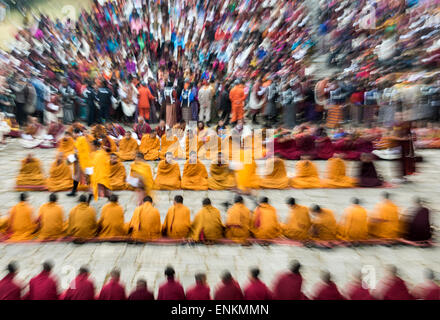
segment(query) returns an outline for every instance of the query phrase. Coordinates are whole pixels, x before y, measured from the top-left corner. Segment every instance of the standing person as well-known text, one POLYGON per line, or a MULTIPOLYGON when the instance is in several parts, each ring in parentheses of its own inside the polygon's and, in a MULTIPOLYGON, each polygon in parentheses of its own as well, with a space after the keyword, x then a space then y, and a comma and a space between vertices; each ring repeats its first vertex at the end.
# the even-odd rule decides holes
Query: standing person
POLYGON ((400 147, 401 154, 400 159, 400 163, 399 178, 395 181, 404 183, 408 181, 406 176, 414 174, 416 170, 413 139, 412 126, 411 121, 401 121, 395 126, 394 130, 395 134, 392 138, 400 147))
POLYGON ((102 84, 97 91, 97 100, 99 105, 100 113, 100 117, 99 122, 104 123, 106 123, 109 119, 110 114, 109 114, 112 103, 111 99, 112 97, 112 93, 108 86, 107 81, 103 79, 102 84))
POLYGON ((177 122, 177 92, 175 88, 174 87, 173 82, 169 81, 168 81, 163 91, 166 107, 166 123, 169 128, 172 128, 177 122))
POLYGON ((59 90, 61 96, 63 115, 63 122, 66 123, 70 123, 74 122, 75 118, 74 107, 75 99, 75 95, 76 95, 75 91, 69 84, 67 78, 62 79, 62 84, 59 90))
POLYGON ((192 121, 196 121, 198 120, 199 108, 200 105, 198 99, 198 89, 197 84, 198 83, 195 82, 191 83, 191 93, 194 98, 190 105, 191 105, 191 119, 192 121))
POLYGON ((212 87, 208 84, 207 80, 203 80, 203 84, 198 93, 198 100, 200 104, 199 121, 202 121, 207 123, 210 121, 211 109, 211 105, 214 92, 213 93, 212 87))
POLYGON ((244 90, 244 86, 241 81, 239 79, 234 82, 234 86, 230 91, 229 96, 231 103, 231 112, 232 110, 231 124, 235 125, 235 123, 239 120, 243 120, 244 116, 244 103, 246 99, 246 95, 244 90))
POLYGON ((220 94, 220 104, 217 109, 222 111, 221 118, 221 120, 223 120, 225 125, 228 125, 229 123, 231 111, 231 101, 229 96, 230 94, 230 85, 227 81, 224 85, 220 94))
POLYGON ((88 80, 86 89, 83 94, 86 100, 86 104, 88 108, 88 116, 87 121, 89 126, 93 125, 99 122, 98 119, 99 118, 98 111, 96 104, 97 104, 97 99, 96 88, 92 81, 88 80))
POLYGON ((139 115, 145 118, 147 122, 149 121, 150 117, 150 100, 154 100, 155 99, 144 81, 142 81, 140 86, 138 90, 138 111, 139 115))
POLYGON ((264 90, 261 90, 261 81, 258 79, 253 86, 251 91, 250 98, 248 105, 252 116, 252 123, 254 124, 258 124, 257 120, 256 119, 257 116, 260 112, 265 102, 265 100, 263 96, 264 90))
POLYGON ((181 93, 180 98, 180 104, 182 115, 182 119, 187 123, 189 123, 192 119, 192 112, 191 105, 193 102, 195 98, 192 93, 192 89, 188 86, 190 85, 188 78, 185 82, 184 87, 181 93))
POLYGON ((10 262, 7 266, 6 271, 7 269, 7 274, 4 278, 0 280, 0 300, 21 300, 21 291, 22 289, 14 280, 18 272, 18 265, 14 262, 10 262))
POLYGON ((271 84, 269 85, 267 95, 267 104, 264 113, 265 118, 266 116, 266 127, 269 127, 276 122, 277 112, 277 104, 280 93, 279 90, 279 78, 280 77, 276 76, 271 84))
POLYGON ((44 125, 44 115, 45 105, 48 98, 48 90, 44 82, 41 78, 37 77, 35 73, 31 80, 31 85, 35 88, 36 98, 35 114, 33 115, 38 118, 40 123, 44 125))
POLYGON ((16 108, 15 112, 16 114, 17 120, 20 126, 24 126, 26 123, 27 116, 24 108, 25 108, 26 96, 25 98, 26 92, 25 94, 26 88, 26 82, 22 79, 17 77, 15 81, 15 83, 11 84, 10 87, 13 93, 14 97, 14 101, 16 108))

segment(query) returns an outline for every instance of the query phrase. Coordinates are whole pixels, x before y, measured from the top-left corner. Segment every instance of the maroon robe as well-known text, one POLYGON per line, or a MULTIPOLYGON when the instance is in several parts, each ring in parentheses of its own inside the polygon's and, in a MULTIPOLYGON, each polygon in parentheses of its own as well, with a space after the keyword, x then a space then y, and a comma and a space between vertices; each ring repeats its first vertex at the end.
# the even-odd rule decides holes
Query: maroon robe
POLYGON ((189 300, 211 300, 210 293, 210 289, 208 285, 202 284, 197 283, 196 285, 186 291, 186 299, 189 300))
POLYGON ((0 281, 0 300, 20 300, 21 298, 21 289, 13 280, 15 275, 9 273, 1 280, 0 281))
POLYGON ((324 137, 316 140, 316 157, 319 159, 327 160, 333 157, 335 149, 332 142, 329 137, 324 137))
POLYGON ((305 135, 301 134, 297 136, 295 140, 297 148, 298 148, 301 153, 301 156, 305 155, 310 156, 313 160, 316 156, 315 142, 315 138, 311 135, 307 134, 305 135))
POLYGON ((383 185, 383 182, 378 175, 375 167, 373 162, 368 162, 362 161, 359 168, 358 172, 357 181, 358 181, 357 185, 360 187, 379 187, 383 185))
POLYGON ((107 284, 103 286, 99 295, 99 300, 125 300, 127 299, 124 286, 119 283, 120 282, 112 279, 107 283, 107 284))
POLYGON ((274 289, 274 298, 277 300, 300 300, 305 299, 301 290, 303 280, 301 275, 290 272, 287 273, 280 275, 275 282, 274 289))
POLYGON ((281 157, 290 160, 299 160, 301 155, 301 153, 296 146, 296 143, 294 139, 290 139, 282 142, 280 142, 280 140, 276 138, 274 141, 274 153, 276 154, 280 154, 281 157))
POLYGON ((51 276, 50 272, 42 271, 42 272, 30 280, 29 285, 29 291, 26 296, 26 300, 58 300, 58 296, 57 283, 51 276))
POLYGON ((417 291, 418 291, 417 297, 418 299, 427 300, 440 300, 440 286, 436 284, 436 283, 432 281, 428 281, 428 282, 423 284, 419 287, 417 291))
POLYGON ((222 282, 215 292, 214 297, 215 300, 243 300, 244 298, 242 291, 239 285, 235 280, 232 280, 228 282, 222 282))
POLYGON ((423 241, 430 240, 432 235, 431 236, 430 213, 428 208, 422 207, 418 207, 411 221, 409 222, 407 236, 406 234, 405 238, 412 241, 423 241))
POLYGON ((269 289, 267 287, 261 280, 257 279, 252 279, 249 285, 245 288, 244 293, 244 299, 247 300, 272 300, 273 296, 269 289))
POLYGON ((64 293, 63 300, 95 300, 95 287, 93 282, 89 279, 87 274, 79 274, 74 280, 70 288, 64 293))
POLYGON ((182 285, 173 278, 172 279, 168 279, 165 283, 160 286, 157 299, 160 300, 185 300, 185 294, 182 285))
POLYGON ((374 300, 374 299, 371 295, 368 289, 363 288, 361 282, 355 282, 357 283, 350 284, 347 291, 347 298, 350 300, 374 300))
POLYGON ((159 138, 160 138, 165 134, 166 130, 166 125, 164 128, 160 128, 160 126, 157 126, 156 129, 156 133, 159 138))
POLYGON ((315 292, 314 300, 344 300, 343 296, 340 293, 335 283, 331 281, 328 283, 319 283, 315 292))
POLYGON ((136 289, 129 295, 128 300, 154 300, 154 296, 152 292, 148 291, 148 289, 146 288, 138 288, 140 289, 136 289))
POLYGON ((383 300, 413 300, 414 298, 409 292, 407 287, 404 281, 400 278, 396 276, 395 278, 385 280, 385 285, 382 291, 381 295, 383 300))
POLYGON ((151 133, 152 130, 149 124, 145 122, 142 124, 137 123, 133 128, 133 129, 137 136, 139 140, 141 140, 143 135, 151 133))

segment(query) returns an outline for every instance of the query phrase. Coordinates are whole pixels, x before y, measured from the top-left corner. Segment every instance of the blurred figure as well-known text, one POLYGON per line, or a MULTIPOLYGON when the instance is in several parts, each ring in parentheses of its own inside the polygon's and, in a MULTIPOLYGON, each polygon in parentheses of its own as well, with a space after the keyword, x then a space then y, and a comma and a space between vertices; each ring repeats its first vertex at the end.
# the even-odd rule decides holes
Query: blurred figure
POLYGON ((64 294, 63 300, 95 300, 95 286, 93 282, 89 279, 90 273, 88 267, 82 266, 79 270, 77 277, 73 280, 69 287, 64 294))
POLYGON ((101 300, 125 300, 127 299, 125 291, 125 287, 120 283, 120 270, 116 268, 114 268, 110 273, 110 279, 108 283, 103 286, 99 295, 98 299, 101 300))
POLYGON ((362 278, 362 273, 357 271, 354 275, 353 280, 347 287, 345 297, 350 300, 374 300, 374 299, 370 293, 368 288, 366 288, 362 278))
POLYGON ((43 263, 41 273, 36 276, 30 280, 29 285, 29 290, 25 297, 26 300, 58 300, 59 296, 58 289, 58 284, 51 272, 52 272, 53 266, 52 262, 48 261, 43 263))
POLYGON ((185 295, 184 290, 181 284, 175 280, 175 272, 173 267, 169 266, 165 269, 164 273, 166 278, 166 282, 159 287, 158 295, 157 300, 185 300, 185 295))
POLYGON ((136 285, 136 289, 129 295, 128 300, 154 300, 154 296, 152 292, 148 290, 146 280, 142 279, 138 279, 136 285))
POLYGON ((374 294, 378 299, 385 300, 414 300, 413 296, 409 293, 408 288, 404 280, 401 279, 398 275, 398 269, 393 265, 389 265, 386 271, 386 275, 379 285, 376 292, 374 294))
POLYGON ((440 287, 436 282, 436 278, 433 270, 429 269, 425 269, 425 282, 420 284, 413 289, 412 294, 416 299, 427 300, 440 300, 440 287))
POLYGON ((431 239, 432 235, 431 230, 430 215, 430 211, 427 207, 423 206, 423 200, 420 198, 414 198, 415 205, 411 212, 409 217, 405 220, 405 231, 404 238, 413 241, 427 241, 431 239))
POLYGON ((249 280, 250 282, 244 290, 244 300, 271 300, 274 298, 272 293, 263 282, 259 279, 260 271, 258 268, 252 268, 250 271, 250 276, 249 280))
POLYGON ((344 300, 343 296, 340 293, 336 285, 332 280, 331 274, 327 271, 322 271, 321 274, 321 283, 318 283, 315 287, 313 298, 315 300, 344 300))
POLYGON ((0 280, 0 300, 21 300, 21 293, 22 289, 19 284, 17 284, 14 280, 18 272, 18 266, 16 262, 12 261, 7 266, 6 271, 8 272, 6 276, 0 280))
POLYGON ((214 295, 214 300, 243 300, 244 296, 242 291, 239 285, 232 276, 229 271, 225 271, 221 276, 222 281, 217 288, 214 295))
POLYGON ((202 273, 197 273, 195 276, 196 285, 190 288, 186 291, 186 299, 189 300, 211 300, 210 293, 210 289, 206 282, 206 274, 202 273))
POLYGON ((285 273, 280 275, 275 281, 274 288, 274 300, 302 300, 306 299, 305 295, 302 292, 302 285, 303 279, 300 272, 301 264, 297 260, 293 260, 290 264, 289 271, 285 273))

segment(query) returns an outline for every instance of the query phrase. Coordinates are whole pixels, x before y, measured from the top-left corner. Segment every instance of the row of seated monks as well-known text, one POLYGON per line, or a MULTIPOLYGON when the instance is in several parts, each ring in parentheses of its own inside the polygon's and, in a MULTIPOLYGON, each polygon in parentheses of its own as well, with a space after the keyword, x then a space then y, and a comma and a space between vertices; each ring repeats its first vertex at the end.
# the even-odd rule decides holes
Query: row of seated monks
POLYGON ((288 199, 289 214, 285 223, 280 223, 276 209, 270 205, 267 197, 263 197, 253 212, 246 207, 242 196, 237 195, 233 206, 228 209, 225 223, 222 222, 220 211, 212 205, 209 198, 205 198, 202 203, 202 208, 191 221, 189 208, 184 205, 182 196, 177 194, 162 223, 159 211, 154 206, 151 196, 145 196, 142 204, 135 209, 129 222, 124 222, 124 210, 118 202, 118 195, 112 194, 109 198, 109 202, 102 209, 99 219, 85 194, 79 196, 79 204, 73 208, 65 220, 63 208, 57 203, 57 195, 53 192, 49 197, 49 202, 40 206, 36 219, 33 214, 33 209, 27 202, 27 193, 21 193, 20 202, 10 210, 9 215, 0 220, 0 229, 7 241, 42 240, 74 239, 89 240, 97 237, 104 240, 123 239, 138 241, 151 241, 162 237, 199 242, 213 242, 225 238, 242 243, 247 242, 252 237, 265 240, 283 238, 298 240, 334 240, 357 241, 372 239, 397 239, 403 237, 413 240, 423 241, 431 239, 431 230, 428 210, 418 200, 416 212, 410 217, 402 216, 400 208, 391 201, 389 193, 384 193, 384 198, 369 215, 356 197, 351 206, 347 208, 338 223, 332 210, 313 205, 310 209, 297 203, 293 197, 288 199))
MULTIPOLYGON (((189 158, 185 163, 182 175, 178 163, 174 161, 172 152, 168 152, 164 160, 159 161, 155 180, 150 166, 144 159, 142 153, 138 153, 131 167, 129 176, 143 180, 143 184, 157 190, 174 190, 178 189, 197 190, 221 190, 236 189, 245 190, 249 189, 324 188, 378 187, 383 185, 383 181, 378 175, 372 161, 365 157, 359 166, 356 178, 346 176, 346 164, 338 154, 328 160, 326 178, 320 178, 316 165, 305 156, 296 164, 295 176, 289 179, 284 160, 276 156, 266 161, 266 175, 258 176, 256 162, 252 160, 240 167, 232 169, 230 164, 224 158, 222 153, 218 153, 218 158, 210 164, 209 175, 205 166, 197 157, 197 153, 192 151, 189 158)), ((66 161, 64 153, 59 153, 51 167, 47 180, 42 170, 40 161, 30 154, 22 162, 20 170, 16 180, 16 191, 48 190, 54 192, 72 189, 73 181, 71 165, 66 161)), ((95 166, 95 174, 100 173, 99 182, 112 191, 131 189, 136 186, 128 183, 126 171, 117 154, 104 152, 97 162, 89 166, 95 166)))
POLYGON ((121 271, 117 268, 112 269, 109 278, 98 293, 87 266, 82 266, 66 291, 60 292, 57 277, 52 273, 53 265, 51 261, 44 262, 40 273, 31 279, 27 286, 21 284, 16 278, 18 267, 16 262, 9 263, 7 267, 8 274, 0 282, 0 300, 128 300, 190 300, 326 300, 440 300, 440 286, 436 283, 434 273, 430 268, 425 271, 425 281, 411 288, 400 276, 396 267, 392 265, 387 266, 386 275, 378 284, 377 288, 370 288, 371 284, 365 282, 361 273, 356 271, 351 280, 343 289, 338 288, 330 273, 325 270, 321 271, 320 281, 316 283, 309 295, 304 293, 301 265, 296 259, 289 264, 289 269, 277 275, 270 289, 260 278, 260 270, 257 266, 250 269, 248 281, 242 290, 239 284, 228 270, 224 271, 221 275, 221 281, 216 287, 211 297, 211 289, 208 284, 206 274, 201 272, 195 274, 195 283, 185 290, 175 275, 175 269, 171 266, 167 266, 164 273, 166 279, 160 286, 156 297, 147 285, 147 281, 142 278, 138 278, 135 289, 127 295, 126 288, 121 279, 121 271), (27 287, 27 292, 23 293, 27 287))

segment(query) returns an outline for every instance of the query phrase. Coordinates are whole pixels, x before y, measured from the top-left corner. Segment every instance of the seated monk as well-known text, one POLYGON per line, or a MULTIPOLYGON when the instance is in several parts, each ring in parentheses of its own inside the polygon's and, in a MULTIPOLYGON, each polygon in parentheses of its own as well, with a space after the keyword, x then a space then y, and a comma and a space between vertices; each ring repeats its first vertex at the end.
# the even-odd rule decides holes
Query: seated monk
POLYGON ((363 275, 361 272, 357 272, 353 275, 354 280, 348 284, 345 290, 344 295, 346 299, 351 300, 374 300, 373 296, 370 293, 369 288, 365 286, 366 284, 363 280, 363 275))
POLYGON ((335 156, 327 161, 327 178, 322 181, 323 186, 330 188, 351 188, 355 187, 356 183, 356 179, 346 176, 346 167, 345 163, 340 154, 335 154, 335 156))
POLYGON ((152 191, 154 182, 153 181, 153 177, 150 165, 145 161, 142 153, 138 152, 135 160, 132 164, 130 170, 130 180, 129 184, 134 188, 138 194, 138 198, 139 206, 143 201, 143 200, 146 195, 153 196, 152 191))
POLYGON ((367 212, 360 204, 360 200, 357 198, 352 198, 352 205, 346 209, 342 217, 338 227, 338 236, 343 240, 347 241, 351 241, 364 240, 368 238, 367 212))
POLYGON ((90 206, 86 195, 84 194, 79 197, 79 204, 72 209, 69 214, 67 233, 67 236, 77 239, 85 240, 93 238, 97 235, 97 226, 96 212, 94 208, 90 206))
POLYGON ((58 146, 57 148, 58 152, 63 153, 65 157, 66 157, 75 152, 75 141, 74 141, 72 133, 68 132, 66 132, 63 138, 61 138, 58 142, 58 146))
POLYGON ((156 178, 154 182, 154 189, 159 190, 173 190, 180 189, 181 185, 181 180, 179 164, 173 161, 173 156, 171 152, 167 152, 165 160, 160 161, 158 165, 157 173, 156 178))
POLYGON ((327 160, 333 157, 335 150, 332 142, 325 132, 324 132, 315 140, 316 146, 316 155, 317 159, 320 159, 327 160))
POLYGON ((377 287, 373 292, 376 299, 381 300, 413 300, 414 298, 409 291, 407 285, 403 279, 399 277, 398 270, 394 265, 388 265, 386 274, 385 278, 381 280, 377 287))
POLYGON ((166 134, 162 136, 161 141, 161 146, 160 150, 159 157, 161 160, 165 159, 166 154, 167 152, 171 152, 176 159, 181 153, 179 141, 177 136, 173 135, 173 133, 172 129, 167 129, 166 134))
POLYGON ((228 164, 225 161, 221 152, 219 152, 217 160, 212 162, 210 166, 210 176, 208 179, 208 189, 213 190, 226 190, 235 187, 235 176, 234 172, 230 169, 228 164))
POLYGON ((278 221, 276 209, 270 205, 267 197, 263 197, 254 212, 252 216, 252 232, 255 238, 262 239, 273 239, 279 237, 281 234, 281 227, 278 221))
POLYGON ((129 161, 134 160, 135 157, 138 150, 138 145, 137 140, 133 138, 130 131, 127 131, 124 137, 124 138, 119 141, 119 150, 117 153, 118 157, 123 161, 129 161))
POLYGON ((357 186, 362 187, 379 187, 383 185, 383 181, 378 174, 372 160, 372 155, 366 154, 362 154, 361 159, 361 163, 358 170, 357 179, 357 186))
POLYGON ((322 183, 318 175, 318 171, 314 163, 310 161, 308 156, 302 156, 300 161, 297 162, 296 167, 296 172, 295 177, 290 179, 290 186, 294 188, 300 189, 315 188, 322 188, 322 183))
POLYGON ((344 300, 344 298, 339 291, 337 285, 332 281, 331 274, 327 271, 323 271, 321 274, 321 279, 322 281, 316 285, 314 289, 313 300, 344 300))
POLYGON ((158 210, 153 206, 152 202, 152 198, 149 196, 145 196, 144 201, 142 205, 137 207, 134 212, 131 220, 129 224, 129 228, 131 232, 131 238, 138 241, 145 241, 152 240, 160 238, 161 234, 161 229, 160 214, 158 210))
POLYGON ((53 193, 49 197, 49 202, 42 205, 39 209, 37 223, 38 222, 40 227, 38 237, 39 240, 56 240, 64 236, 64 217, 63 208, 57 204, 57 195, 53 193))
POLYGON ((337 224, 333 213, 331 210, 323 208, 317 205, 313 205, 310 210, 314 217, 312 221, 312 227, 311 229, 312 233, 312 237, 317 240, 335 240, 337 235, 337 224))
POLYGON ((109 203, 106 204, 102 209, 100 218, 98 221, 98 227, 100 230, 99 237, 105 239, 110 239, 116 237, 124 237, 127 235, 128 229, 127 225, 124 222, 124 211, 122 207, 118 204, 118 195, 112 194, 109 199, 109 203))
POLYGON ((100 138, 102 147, 109 152, 116 153, 118 148, 116 143, 113 139, 106 135, 101 135, 100 138))
POLYGON ((290 160, 299 160, 302 153, 296 145, 296 142, 294 138, 289 134, 291 133, 282 133, 282 134, 275 137, 274 142, 274 152, 279 154, 284 158, 290 160))
POLYGON ((423 205, 423 200, 420 198, 415 198, 415 205, 412 209, 409 215, 405 218, 404 225, 404 238, 411 241, 427 241, 432 238, 432 234, 430 218, 430 210, 423 205))
POLYGON ((220 211, 211 205, 211 202, 209 198, 205 198, 202 203, 203 207, 195 216, 191 226, 191 238, 195 241, 214 241, 222 238, 224 226, 221 220, 220 211))
POLYGON ((173 206, 169 208, 162 226, 162 234, 170 238, 177 239, 187 238, 191 227, 190 214, 190 209, 183 204, 183 197, 180 195, 176 195, 174 198, 174 202, 173 206))
POLYGON ((152 131, 148 134, 143 135, 140 146, 139 147, 139 151, 143 153, 145 161, 146 160, 148 160, 153 161, 159 159, 160 141, 155 132, 156 131, 152 131))
POLYGON ((401 235, 399 216, 400 218, 400 210, 390 199, 391 195, 387 192, 384 192, 383 195, 384 200, 376 206, 372 213, 368 222, 368 231, 371 237, 375 238, 396 239, 401 235))
POLYGON ((266 169, 267 175, 260 179, 260 188, 265 189, 284 189, 289 187, 289 179, 287 175, 284 161, 276 155, 271 162, 271 160, 266 161, 266 169))
POLYGON ((26 193, 20 193, 20 202, 11 209, 9 214, 8 221, 7 232, 9 235, 8 241, 22 241, 34 239, 36 235, 37 225, 33 217, 33 209, 27 202, 27 198, 28 198, 26 193))
POLYGON ((35 191, 39 191, 46 190, 46 180, 43 173, 40 161, 36 157, 35 159, 30 152, 27 157, 22 160, 19 175, 17 176, 15 189, 18 191, 24 191, 28 190, 35 191))
POLYGON ((197 158, 197 153, 193 151, 190 153, 190 157, 185 163, 181 181, 181 188, 188 190, 208 190, 208 185, 207 178, 208 180, 208 175, 207 171, 205 167, 197 158))
POLYGON ((311 227, 311 220, 309 214, 309 209, 305 206, 297 204, 295 199, 291 197, 287 201, 289 208, 289 215, 286 221, 286 224, 282 225, 283 233, 287 238, 294 240, 305 240, 310 238, 309 232, 311 227))
POLYGON ((425 280, 423 283, 419 284, 412 290, 411 295, 420 300, 440 300, 440 287, 437 283, 436 279, 434 272, 430 269, 425 269, 425 280))
POLYGON ((71 189, 73 185, 72 173, 71 169, 68 164, 67 164, 63 153, 58 153, 56 159, 53 163, 50 169, 49 173, 49 177, 47 180, 47 187, 49 191, 54 192, 61 191, 65 191, 71 189))
MULTIPOLYGON (((185 159, 189 159, 190 155, 190 152, 196 152, 199 150, 199 139, 197 135, 195 135, 193 130, 189 129, 186 131, 185 144, 185 159)), ((201 140, 200 142, 203 143, 201 140)))
POLYGON ((235 204, 227 211, 227 215, 225 227, 226 227, 225 236, 229 239, 240 242, 245 241, 250 237, 251 221, 251 212, 244 204, 243 196, 237 195, 234 200, 235 204))
POLYGON ((303 126, 300 133, 295 136, 295 142, 298 149, 301 153, 301 157, 303 156, 307 156, 311 159, 315 159, 316 155, 315 142, 315 137, 311 135, 307 128, 303 126))
POLYGON ((124 165, 120 162, 117 155, 113 153, 110 156, 110 190, 114 191, 119 190, 125 190, 127 189, 126 178, 126 173, 124 165))
POLYGON ((249 192, 250 189, 258 189, 260 185, 260 178, 257 174, 257 165, 251 154, 251 150, 247 152, 248 157, 245 157, 245 150, 240 151, 241 155, 240 159, 241 163, 241 169, 236 171, 236 180, 238 189, 244 192, 249 192))

